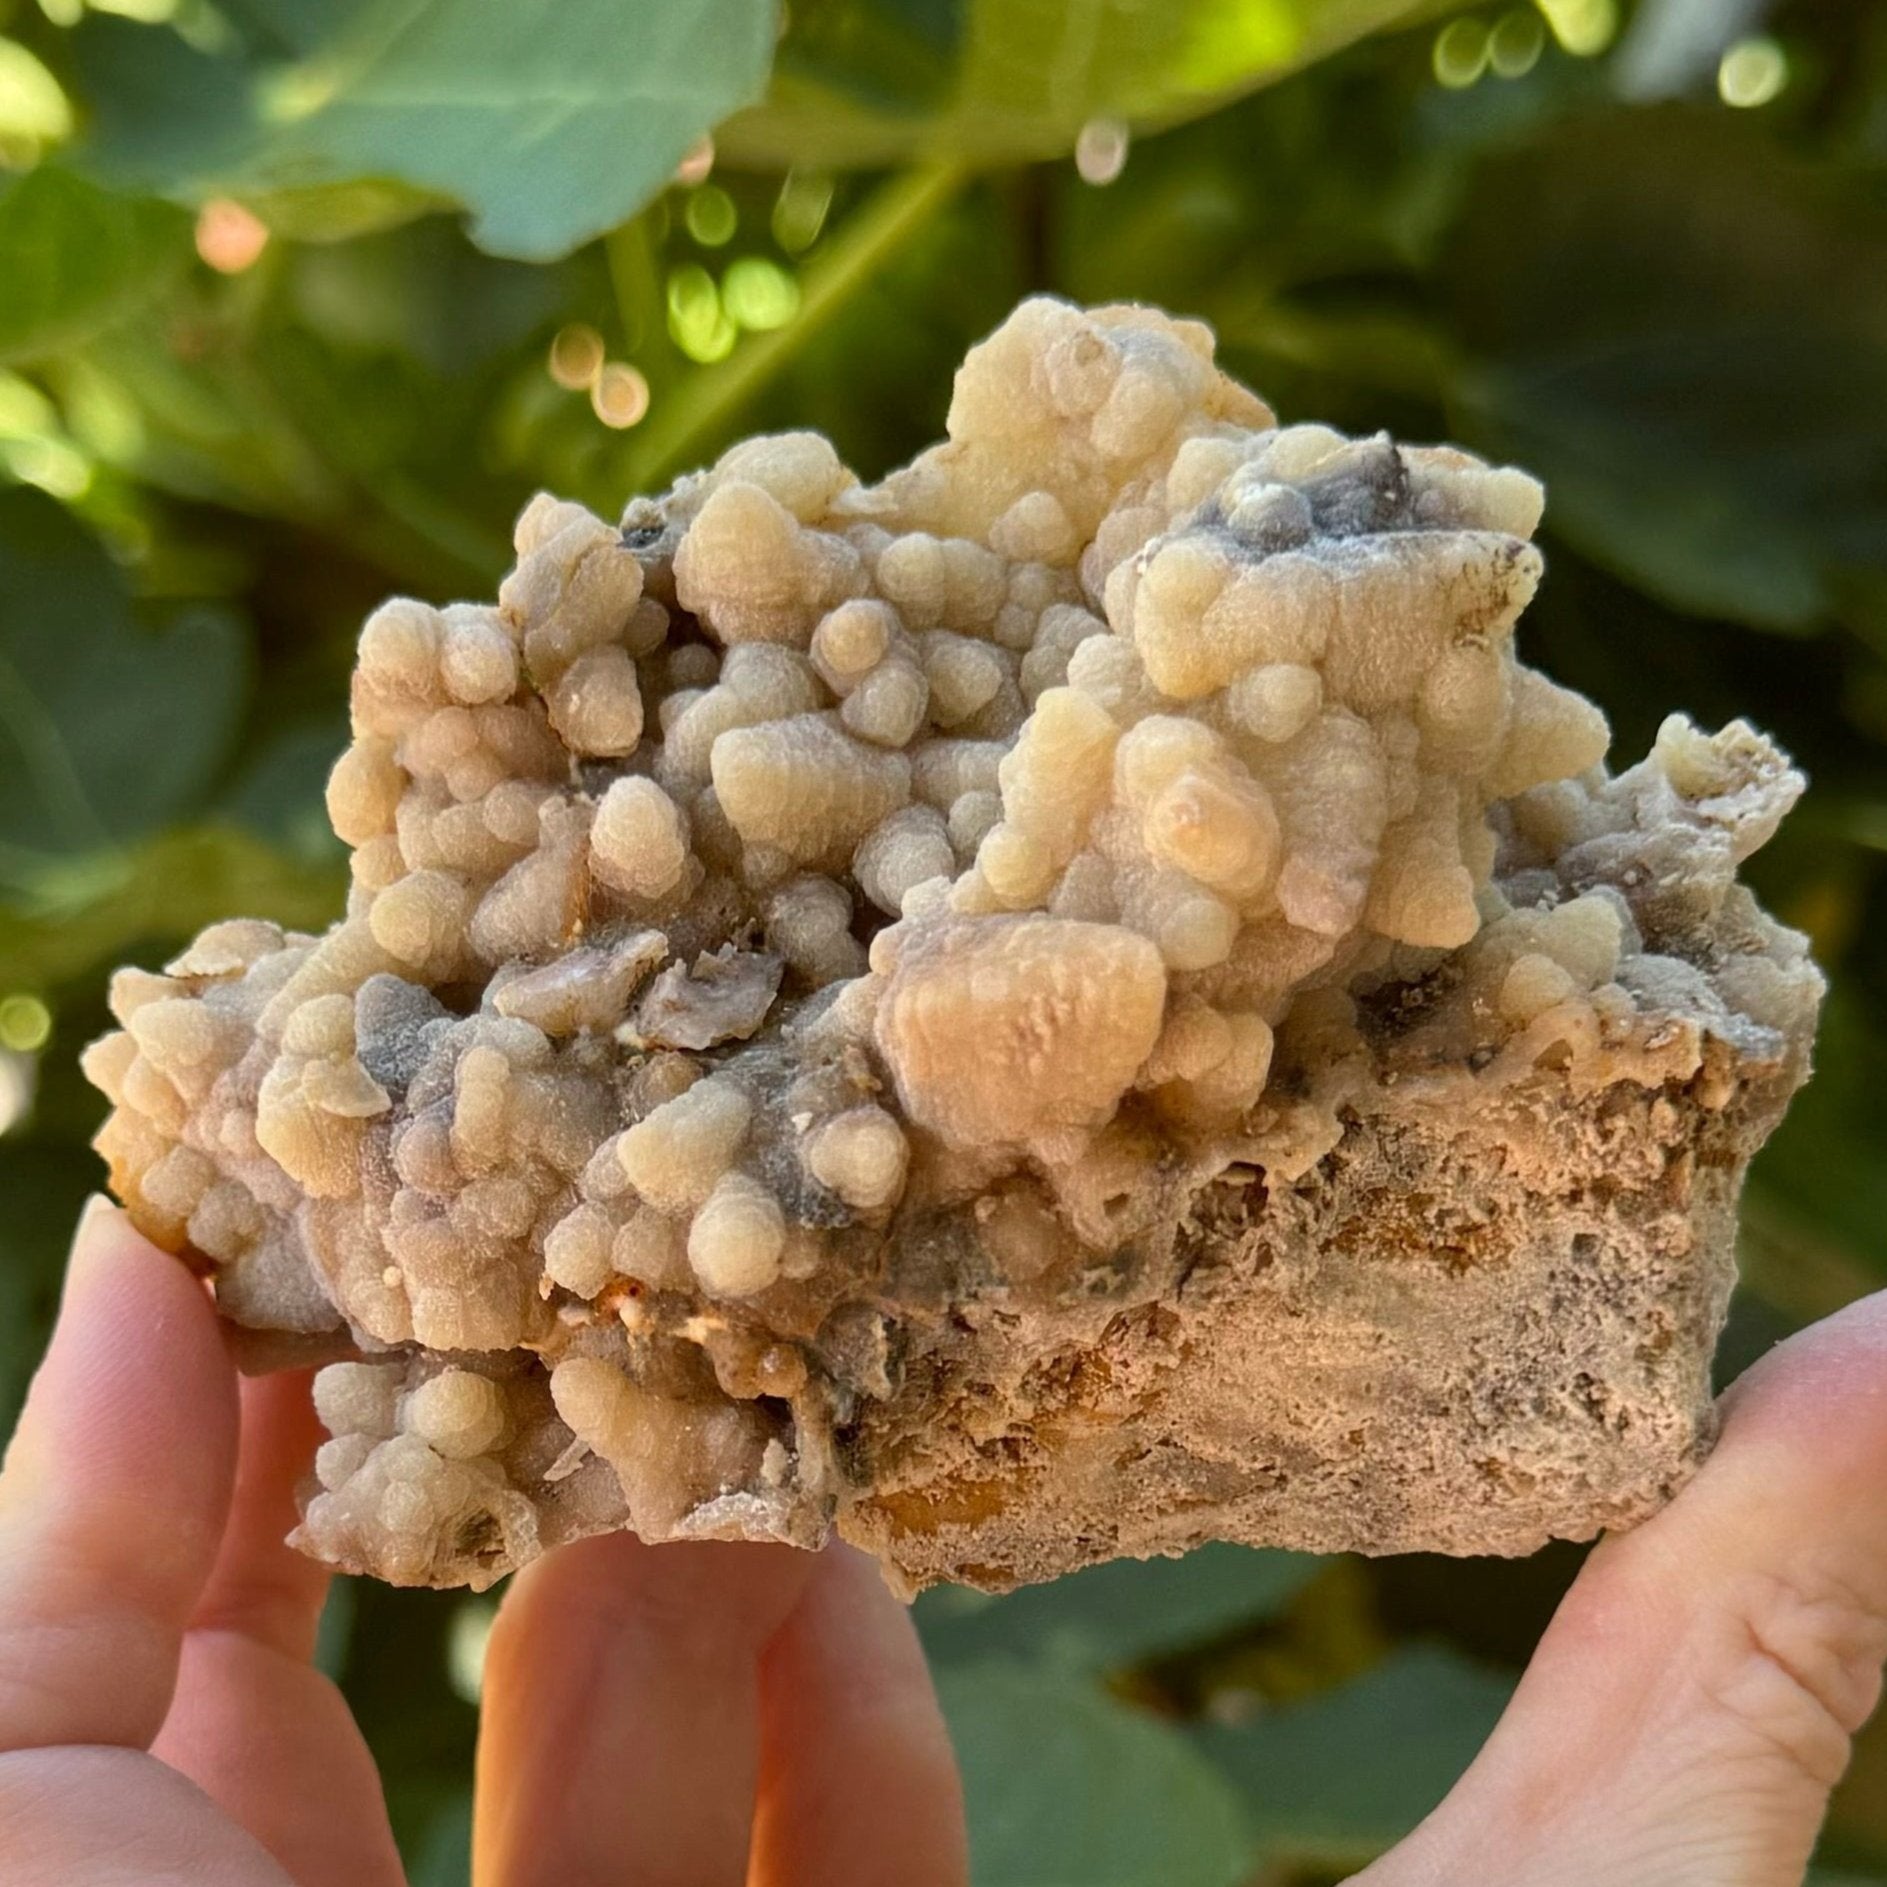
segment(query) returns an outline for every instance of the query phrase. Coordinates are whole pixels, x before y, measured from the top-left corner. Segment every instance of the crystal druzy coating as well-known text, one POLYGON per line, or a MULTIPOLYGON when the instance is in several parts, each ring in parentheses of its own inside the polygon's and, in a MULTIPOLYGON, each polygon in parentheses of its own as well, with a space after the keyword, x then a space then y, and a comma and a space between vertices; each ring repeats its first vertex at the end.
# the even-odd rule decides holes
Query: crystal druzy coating
POLYGON ((162 976, 124 970, 87 1070, 115 1104, 98 1144, 139 1227, 202 1265, 256 1362, 325 1356, 316 1399, 330 1432, 298 1538, 324 1560, 406 1582, 484 1584, 560 1540, 624 1525, 647 1537, 855 1538, 908 1584, 948 1575, 996 1585, 1217 1536, 1312 1547, 1510 1551, 1632 1519, 1669 1494, 1709 1441, 1708 1380, 1741 1168, 1804 1073, 1821 979, 1734 878, 1802 788, 1785 757, 1741 722, 1710 736, 1674 716, 1643 763, 1610 775, 1604 717, 1515 658, 1513 630, 1540 577, 1538 484, 1457 451, 1286 425, 1214 367, 1208 331, 1150 310, 1032 300, 965 360, 943 444, 868 487, 813 433, 752 439, 612 525, 546 495, 529 504, 496 605, 389 601, 366 623, 329 811, 353 858, 347 916, 321 938, 242 920, 209 929, 162 976))

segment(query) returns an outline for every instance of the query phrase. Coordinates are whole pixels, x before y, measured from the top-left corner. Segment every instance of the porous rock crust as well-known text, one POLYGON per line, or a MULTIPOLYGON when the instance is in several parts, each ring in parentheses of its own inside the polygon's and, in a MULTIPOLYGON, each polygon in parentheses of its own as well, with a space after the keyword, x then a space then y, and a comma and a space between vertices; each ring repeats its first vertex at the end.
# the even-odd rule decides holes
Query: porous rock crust
POLYGON ((1648 760, 1612 777, 1598 710, 1516 662, 1511 632, 1539 577, 1536 482, 1457 452, 1288 426, 1214 368, 1208 331, 1147 309, 1033 301, 968 356, 943 444, 869 488, 814 434, 753 439, 611 525, 545 495, 526 508, 497 606, 388 602, 366 624, 330 810, 354 868, 346 919, 318 939, 243 920, 209 929, 162 975, 121 971, 88 1071, 116 1105, 98 1141, 138 1226, 205 1269, 256 1365, 316 1356, 325 1443, 297 1540, 327 1562, 405 1583, 484 1585, 558 1541, 627 1525, 646 1538, 855 1539, 906 1588, 949 1577, 996 1587, 1218 1537, 1317 1549, 1519 1552, 1643 1517, 1680 1483, 1709 1443, 1708 1361, 1728 1294, 1741 1170, 1804 1075, 1821 979, 1734 878, 1802 788, 1760 734, 1667 721, 1648 760))

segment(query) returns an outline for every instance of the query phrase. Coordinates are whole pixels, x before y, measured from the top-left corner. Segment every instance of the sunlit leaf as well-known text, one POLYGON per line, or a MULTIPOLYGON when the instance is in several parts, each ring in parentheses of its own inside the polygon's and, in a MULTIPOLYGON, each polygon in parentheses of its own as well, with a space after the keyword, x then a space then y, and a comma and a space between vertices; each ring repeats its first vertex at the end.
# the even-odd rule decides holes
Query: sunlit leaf
POLYGON ((1432 8, 1416 0, 963 0, 957 7, 885 7, 881 0, 832 0, 808 9, 808 25, 789 29, 765 104, 737 115, 718 135, 722 148, 739 161, 825 165, 879 164, 926 156, 1004 162, 1066 154, 1091 121, 1117 119, 1143 129, 1171 125, 1299 69, 1353 41, 1432 8), (920 60, 910 48, 922 39, 943 51, 920 60))
POLYGON ((0 185, 0 361, 30 360, 70 346, 154 300, 167 288, 190 255, 189 219, 182 211, 160 202, 114 194, 57 165, 45 164, 0 185))
POLYGON ((1360 1864, 1402 1837, 1441 1799, 1485 1741, 1511 1692, 1511 1682, 1444 1649, 1414 1646, 1337 1690, 1236 1727, 1210 1726, 1196 1732, 1199 1744, 1238 1787, 1262 1852, 1269 1857, 1346 1867, 1360 1864))
POLYGON ((377 180, 463 204, 480 245, 500 255, 554 257, 623 220, 665 184, 688 149, 718 120, 760 89, 774 42, 773 8, 763 0, 510 0, 501 8, 460 0, 327 6, 320 0, 282 0, 248 19, 266 26, 235 51, 201 52, 171 29, 92 19, 75 37, 84 85, 97 114, 92 160, 102 172, 172 195, 300 192, 377 180))
POLYGON ((402 226, 430 210, 450 207, 450 198, 394 182, 371 179, 253 193, 247 203, 273 233, 294 240, 317 243, 336 243, 402 226))
POLYGON ((0 148, 7 148, 9 162, 36 155, 42 144, 63 140, 72 130, 72 105, 56 76, 29 48, 14 38, 0 38, 0 148))
POLYGON ((1234 1887, 1248 1877, 1251 1847, 1233 1790, 1177 1729, 1117 1702, 1086 1681, 1043 1671, 1012 1660, 991 1660, 940 1672, 939 1691, 963 1774, 971 1837, 973 1877, 980 1887, 1234 1887))

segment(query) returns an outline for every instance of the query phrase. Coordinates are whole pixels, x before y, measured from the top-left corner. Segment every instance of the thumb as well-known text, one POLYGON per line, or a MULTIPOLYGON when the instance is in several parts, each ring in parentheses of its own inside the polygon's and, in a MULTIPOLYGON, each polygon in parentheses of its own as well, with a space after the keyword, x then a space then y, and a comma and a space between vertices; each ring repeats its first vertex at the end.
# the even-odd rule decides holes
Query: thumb
POLYGON ((1634 1532, 1607 1541, 1591 1557, 1558 1613, 1496 1734, 1452 1795, 1404 1844, 1360 1877, 1355 1887, 1427 1887, 1491 1879, 1523 1887, 1797 1887, 1854 1735, 1878 1702, 1887 1643, 1887 1294, 1877 1295, 1798 1336, 1750 1371, 1726 1397, 1724 1435, 1708 1464, 1667 1510, 1634 1532))
POLYGON ((124 1215, 98 1202, 87 1209, 76 1237, 56 1328, 0 1474, 0 1750, 71 1743, 149 1746, 169 1707, 183 1632, 214 1560, 228 1508, 237 1433, 236 1381, 209 1298, 181 1264, 140 1238, 124 1215))

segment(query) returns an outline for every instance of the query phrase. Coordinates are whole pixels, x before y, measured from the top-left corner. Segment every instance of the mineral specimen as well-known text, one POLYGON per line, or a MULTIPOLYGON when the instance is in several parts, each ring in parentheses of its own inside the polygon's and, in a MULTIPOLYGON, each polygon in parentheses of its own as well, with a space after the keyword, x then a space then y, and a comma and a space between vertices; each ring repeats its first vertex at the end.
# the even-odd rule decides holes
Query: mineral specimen
POLYGON ((367 622, 330 809, 354 874, 346 919, 321 938, 242 921, 214 925, 161 975, 124 970, 87 1070, 116 1106, 98 1141, 137 1224, 206 1271, 256 1365, 317 1356, 325 1444, 298 1540, 325 1561, 404 1582, 485 1584, 561 1540, 628 1525, 646 1538, 855 1539, 907 1587, 951 1577, 999 1588, 1114 1555, 1174 1552, 1212 1536, 1319 1549, 1515 1551, 1639 1518, 1672 1492, 1709 1444, 1708 1358, 1726 1301, 1740 1172, 1804 1074, 1821 979, 1734 877, 1801 790, 1787 759, 1742 723, 1711 736, 1674 717, 1644 762, 1611 776, 1599 711, 1515 660, 1511 633, 1540 576, 1537 484, 1454 451, 1287 425, 1214 368, 1208 331, 1149 310, 1032 300, 964 362, 944 444, 868 487, 811 433, 752 439, 612 525, 545 495, 525 509, 497 606, 390 601, 367 622))

